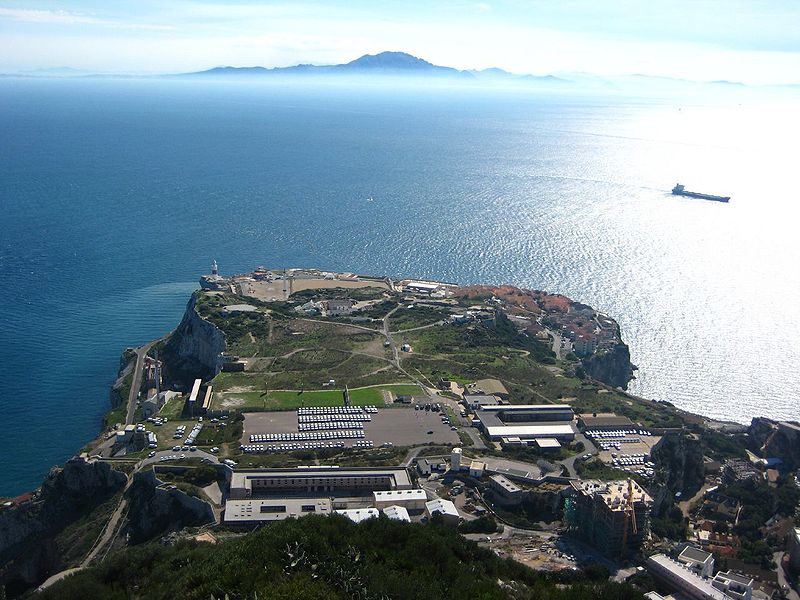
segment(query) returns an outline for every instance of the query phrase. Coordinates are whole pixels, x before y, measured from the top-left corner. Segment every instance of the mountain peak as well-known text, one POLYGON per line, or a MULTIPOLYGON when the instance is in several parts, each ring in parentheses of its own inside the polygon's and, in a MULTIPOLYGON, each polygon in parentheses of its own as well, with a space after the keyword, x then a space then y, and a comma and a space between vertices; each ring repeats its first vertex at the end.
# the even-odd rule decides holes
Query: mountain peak
POLYGON ((390 51, 385 51, 374 55, 366 54, 346 64, 346 66, 360 68, 395 69, 433 69, 440 68, 422 59, 404 52, 390 51))

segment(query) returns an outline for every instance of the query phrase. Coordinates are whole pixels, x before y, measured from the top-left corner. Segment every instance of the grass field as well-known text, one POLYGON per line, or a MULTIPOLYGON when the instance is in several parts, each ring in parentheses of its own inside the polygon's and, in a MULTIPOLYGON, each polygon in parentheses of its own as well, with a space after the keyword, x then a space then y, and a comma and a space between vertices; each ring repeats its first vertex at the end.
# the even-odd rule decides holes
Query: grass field
MULTIPOLYGON (((341 389, 335 390, 313 390, 300 392, 299 390, 270 390, 266 396, 263 392, 253 391, 240 391, 215 394, 214 404, 216 408, 226 408, 244 411, 277 410, 291 410, 303 406, 338 406, 343 405, 343 393, 341 389)), ((350 400, 353 405, 374 405, 381 406, 385 404, 382 391, 388 391, 395 395, 418 395, 423 392, 418 386, 411 384, 389 384, 375 387, 369 387, 350 389, 350 400)))

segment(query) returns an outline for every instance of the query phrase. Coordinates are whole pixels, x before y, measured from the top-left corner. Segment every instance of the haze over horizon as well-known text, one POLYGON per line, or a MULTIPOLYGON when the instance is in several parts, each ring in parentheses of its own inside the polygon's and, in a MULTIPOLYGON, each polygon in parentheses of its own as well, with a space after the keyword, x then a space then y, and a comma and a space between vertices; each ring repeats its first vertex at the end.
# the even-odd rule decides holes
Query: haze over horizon
POLYGON ((583 72, 601 76, 640 74, 700 81, 730 80, 753 84, 795 84, 800 70, 800 41, 792 25, 800 21, 800 4, 785 0, 758 5, 740 0, 727 2, 675 0, 641 8, 634 2, 618 2, 611 5, 575 0, 565 3, 452 0, 433 4, 415 0, 401 5, 354 0, 345 8, 327 0, 294 3, 241 1, 234 4, 210 0, 178 0, 108 3, 92 0, 65 2, 43 0, 31 2, 0 1, 0 38, 6 51, 0 59, 0 73, 64 67, 102 73, 173 73, 198 71, 221 65, 283 67, 301 63, 322 64, 346 63, 362 55, 390 50, 403 51, 436 64, 463 70, 497 67, 514 73, 541 75, 583 72))

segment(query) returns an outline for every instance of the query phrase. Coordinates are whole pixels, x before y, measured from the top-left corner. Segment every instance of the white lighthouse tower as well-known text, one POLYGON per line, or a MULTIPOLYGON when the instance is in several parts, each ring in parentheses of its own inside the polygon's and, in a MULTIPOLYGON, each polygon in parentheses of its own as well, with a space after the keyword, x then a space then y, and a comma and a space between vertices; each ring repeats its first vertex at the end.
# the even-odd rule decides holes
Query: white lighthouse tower
POLYGON ((213 260, 212 262, 211 275, 213 276, 217 276, 219 275, 218 270, 218 266, 216 260, 213 260))

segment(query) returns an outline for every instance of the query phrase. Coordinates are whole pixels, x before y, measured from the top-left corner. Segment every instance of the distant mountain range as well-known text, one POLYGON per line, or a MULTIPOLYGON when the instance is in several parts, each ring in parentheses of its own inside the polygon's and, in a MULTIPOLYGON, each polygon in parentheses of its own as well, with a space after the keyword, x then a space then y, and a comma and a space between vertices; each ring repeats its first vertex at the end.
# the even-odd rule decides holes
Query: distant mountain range
POLYGON ((482 70, 460 70, 450 67, 435 65, 427 61, 404 52, 385 51, 374 55, 365 55, 347 63, 328 65, 301 64, 287 67, 278 67, 268 68, 260 66, 250 67, 242 67, 222 66, 203 71, 177 75, 181 77, 245 76, 296 75, 373 75, 428 77, 441 77, 461 79, 529 80, 553 83, 565 82, 566 80, 551 76, 516 75, 498 68, 493 68, 482 70))

